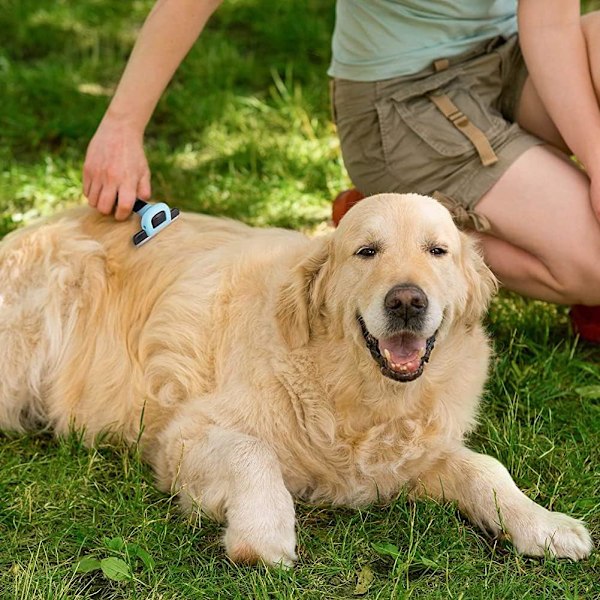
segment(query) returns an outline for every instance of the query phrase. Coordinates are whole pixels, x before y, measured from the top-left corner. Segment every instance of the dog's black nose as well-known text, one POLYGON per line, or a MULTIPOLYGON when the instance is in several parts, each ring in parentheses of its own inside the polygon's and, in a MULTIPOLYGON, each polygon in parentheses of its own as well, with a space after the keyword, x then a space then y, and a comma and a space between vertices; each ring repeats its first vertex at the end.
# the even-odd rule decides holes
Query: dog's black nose
POLYGON ((385 297, 384 304, 387 311, 394 316, 403 319, 406 323, 411 319, 422 315, 426 310, 428 306, 428 302, 427 297, 422 289, 417 286, 409 284, 402 284, 395 286, 389 290, 385 297))

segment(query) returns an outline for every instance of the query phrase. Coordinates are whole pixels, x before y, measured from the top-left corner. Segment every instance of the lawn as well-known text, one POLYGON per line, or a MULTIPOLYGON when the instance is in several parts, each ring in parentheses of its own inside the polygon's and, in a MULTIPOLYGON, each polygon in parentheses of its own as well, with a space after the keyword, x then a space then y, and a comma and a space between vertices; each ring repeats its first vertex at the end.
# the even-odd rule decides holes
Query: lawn
MULTIPOLYGON (((354 510, 298 505, 299 564, 292 570, 239 567, 229 563, 220 544, 220 528, 206 519, 188 519, 179 513, 175 500, 155 490, 151 473, 133 450, 105 446, 87 450, 76 436, 56 442, 47 432, 25 436, 0 435, 0 599, 124 598, 155 599, 187 598, 484 598, 600 598, 600 559, 597 553, 583 563, 522 558, 508 546, 494 545, 460 517, 455 506, 424 502, 413 504, 401 496, 391 506, 354 510)), ((257 226, 274 225, 317 231, 327 227, 332 196, 348 185, 329 111, 326 70, 334 9, 331 1, 226 0, 182 66, 159 105, 147 133, 147 148, 153 174, 153 195, 183 209, 235 217, 257 226)), ((84 0, 0 0, 0 237, 35 218, 81 201, 81 167, 85 148, 107 104, 150 1, 84 0)), ((502 293, 493 303, 487 323, 496 351, 480 426, 469 445, 500 458, 526 493, 544 506, 587 520, 596 543, 600 543, 600 350, 581 344, 570 331, 566 309, 502 293)))

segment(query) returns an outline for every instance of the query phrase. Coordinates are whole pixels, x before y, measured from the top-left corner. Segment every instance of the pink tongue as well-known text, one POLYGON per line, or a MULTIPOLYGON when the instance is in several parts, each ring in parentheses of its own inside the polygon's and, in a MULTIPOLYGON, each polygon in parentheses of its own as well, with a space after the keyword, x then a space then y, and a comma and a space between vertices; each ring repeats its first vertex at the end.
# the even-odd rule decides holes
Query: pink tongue
POLYGON ((412 370, 418 368, 420 362, 420 358, 426 346, 426 339, 418 337, 412 334, 402 333, 386 339, 379 339, 379 351, 388 361, 397 365, 405 365, 412 370), (389 359, 387 356, 386 349, 389 353, 389 359))

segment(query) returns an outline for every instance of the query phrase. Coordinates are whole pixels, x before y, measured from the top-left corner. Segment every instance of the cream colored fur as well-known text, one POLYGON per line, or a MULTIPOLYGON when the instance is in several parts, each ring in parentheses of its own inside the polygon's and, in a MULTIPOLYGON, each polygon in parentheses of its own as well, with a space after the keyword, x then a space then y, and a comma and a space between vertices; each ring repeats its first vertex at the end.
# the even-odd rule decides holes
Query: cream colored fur
POLYGON ((131 444, 140 440, 146 458, 155 468, 161 489, 178 491, 183 504, 227 523, 224 540, 228 554, 237 561, 292 564, 296 558, 293 495, 314 502, 355 505, 391 499, 406 485, 414 494, 454 500, 473 521, 495 535, 503 531, 523 554, 542 555, 545 551, 576 560, 587 556, 593 546, 584 525, 572 518, 545 510, 523 496, 499 462, 466 449, 462 441, 475 425, 490 352, 480 321, 496 283, 469 238, 456 230, 447 211, 432 199, 413 195, 379 195, 354 206, 334 233, 313 240, 291 231, 251 228, 233 221, 186 214, 140 249, 129 242, 138 225, 136 218, 122 225, 88 210, 78 210, 7 236, 0 246, 0 427, 17 430, 44 424, 62 436, 72 427, 84 429, 88 443, 107 431, 131 444), (382 301, 391 286, 408 282, 422 287, 429 301, 428 329, 439 328, 436 345, 421 377, 403 384, 384 377, 365 346, 356 318, 359 312, 376 338, 386 328, 382 301), (356 256, 358 248, 375 243, 380 251, 373 259, 356 256), (431 246, 444 245, 449 254, 434 257, 431 246))

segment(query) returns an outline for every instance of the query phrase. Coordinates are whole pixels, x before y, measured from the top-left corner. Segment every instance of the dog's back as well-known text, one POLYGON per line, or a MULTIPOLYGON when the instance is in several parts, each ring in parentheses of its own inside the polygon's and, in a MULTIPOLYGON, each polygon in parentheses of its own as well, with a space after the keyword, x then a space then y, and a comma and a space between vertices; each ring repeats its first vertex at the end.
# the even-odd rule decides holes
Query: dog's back
POLYGON ((268 251, 274 235, 233 221, 187 214, 142 248, 134 248, 130 240, 138 225, 134 219, 121 224, 86 210, 78 209, 51 221, 13 233, 0 243, 0 350, 0 426, 4 429, 22 430, 33 425, 48 424, 59 434, 67 432, 71 426, 84 428, 89 440, 102 431, 114 432, 130 441, 137 439, 143 413, 151 413, 144 422, 159 430, 165 411, 191 395, 206 393, 214 383, 214 362, 211 358, 211 329, 222 303, 215 296, 224 292, 222 282, 230 281, 245 262, 242 249, 236 262, 236 245, 252 243, 252 239, 267 236, 263 247, 268 251))

